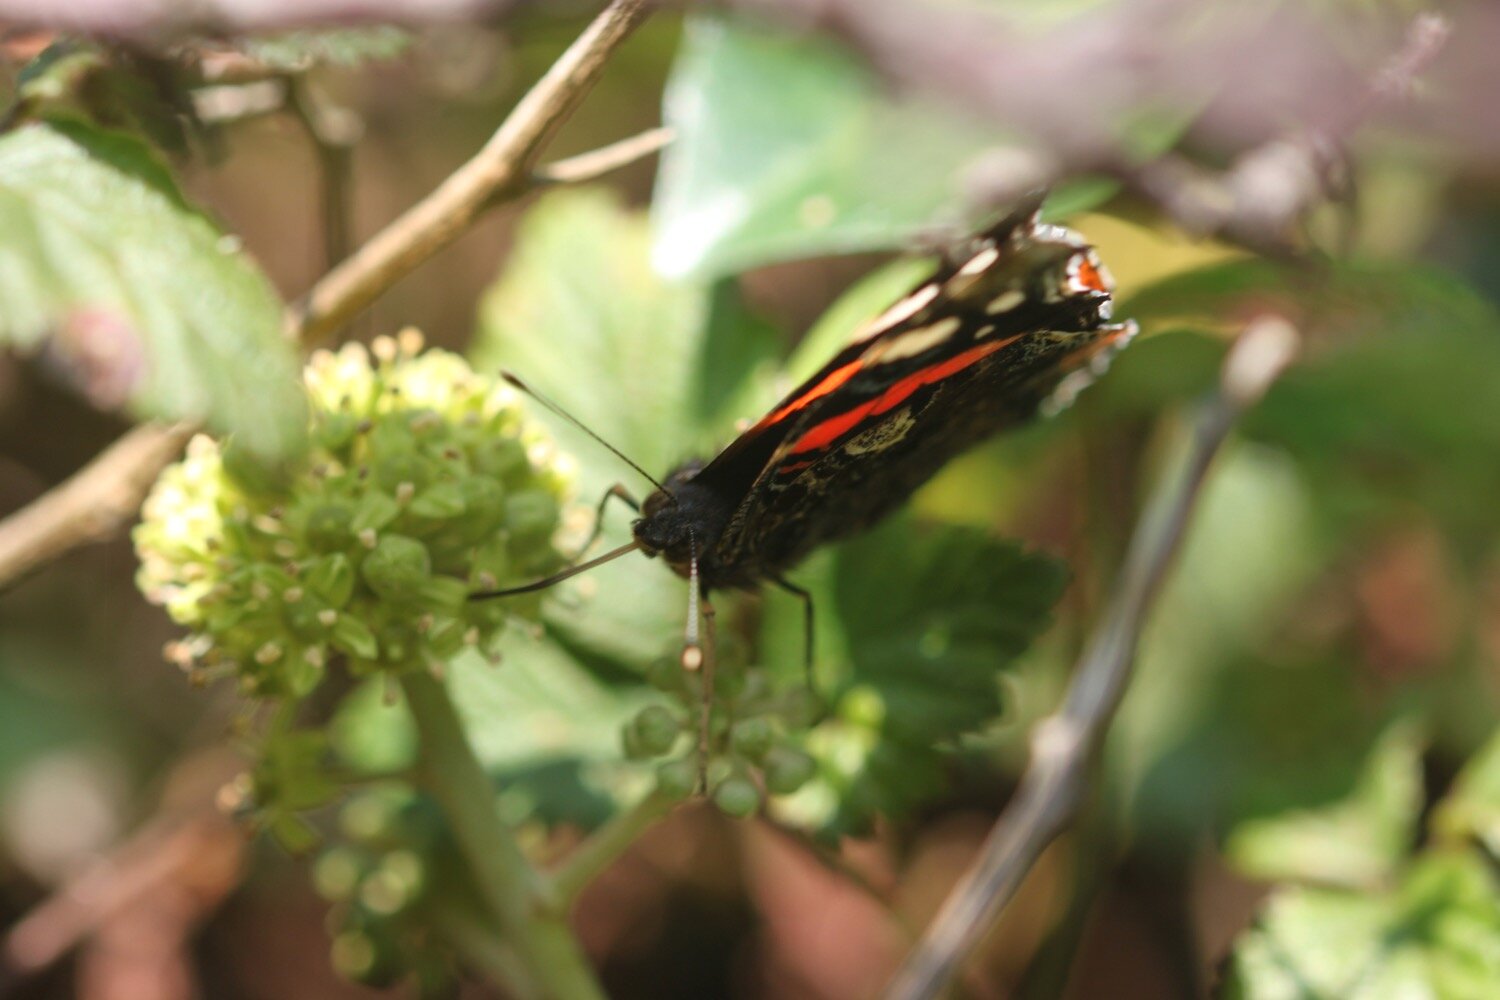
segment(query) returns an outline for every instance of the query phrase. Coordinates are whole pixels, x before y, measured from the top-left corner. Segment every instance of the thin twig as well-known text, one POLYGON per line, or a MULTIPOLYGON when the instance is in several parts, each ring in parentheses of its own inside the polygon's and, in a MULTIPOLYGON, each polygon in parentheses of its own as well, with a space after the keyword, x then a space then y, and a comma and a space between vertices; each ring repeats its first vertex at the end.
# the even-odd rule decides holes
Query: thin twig
POLYGON ((581 183, 609 173, 654 154, 670 143, 674 135, 673 129, 659 126, 596 149, 541 166, 534 172, 531 181, 534 186, 543 186, 581 183))
POLYGON ((133 519, 156 474, 179 453, 191 434, 191 428, 181 425, 146 424, 132 429, 72 477, 0 522, 0 588, 76 546, 109 539, 133 519))
POLYGON ((638 840, 642 833, 668 814, 675 804, 673 800, 660 794, 650 794, 631 807, 618 813, 577 846, 551 875, 551 895, 560 907, 566 907, 576 896, 638 840))
POLYGON ((1294 356, 1298 340, 1295 330, 1281 318, 1267 318, 1251 323, 1232 348, 1223 369, 1219 391, 1200 408, 1178 474, 1158 488, 1136 528, 1115 591, 1081 659, 1061 708, 1036 726, 1031 739, 1031 757, 1013 799, 997 821, 978 858, 958 884, 888 990, 890 1000, 924 1000, 938 996, 1000 910, 1012 898, 1040 854, 1072 820, 1088 790, 1088 770, 1131 679, 1136 642, 1182 540, 1211 462, 1238 417, 1259 399, 1294 356))
MULTIPOLYGON (((290 336, 315 340, 332 332, 395 282, 461 234, 483 209, 525 192, 532 181, 533 162, 545 143, 597 79, 605 61, 646 13, 643 0, 618 0, 604 11, 521 101, 482 151, 439 187, 313 286, 303 304, 289 308, 285 321, 290 336)), ((188 427, 145 424, 131 430, 77 473, 23 509, 0 521, 0 588, 46 561, 80 545, 111 538, 132 519, 160 469, 174 459, 194 430, 188 427)), ((543 183, 573 182, 593 177, 655 151, 666 138, 657 130, 538 169, 543 183)))
POLYGON ((286 106, 288 83, 284 78, 268 78, 239 83, 216 84, 197 88, 191 94, 194 112, 200 121, 206 124, 223 125, 239 123, 278 112, 286 106))
POLYGON ((616 0, 603 11, 534 86, 478 154, 451 174, 440 186, 360 247, 354 254, 323 277, 291 312, 290 334, 310 342, 323 340, 371 303, 381 293, 462 234, 485 209, 525 188, 541 149, 597 81, 609 57, 648 13, 644 0, 616 0))
POLYGON ((1366 88, 1333 122, 1250 149, 1221 174, 1207 172, 1184 158, 1168 154, 1140 166, 1116 164, 1114 172, 1129 186, 1159 206, 1185 231, 1201 237, 1216 236, 1273 256, 1291 250, 1290 232, 1294 224, 1329 194, 1343 159, 1343 147, 1360 126, 1385 107, 1410 97, 1417 79, 1441 50, 1452 29, 1448 19, 1430 12, 1414 18, 1400 47, 1375 74, 1366 88))
POLYGON ((312 85, 304 75, 297 75, 288 80, 288 107, 314 147, 319 164, 325 267, 331 269, 348 256, 353 243, 353 148, 363 134, 364 124, 359 115, 349 109, 332 106, 312 92, 312 85))
MULTIPOLYGON (((214 792, 245 765, 236 755, 213 749, 193 752, 174 766, 154 816, 125 841, 66 881, 0 935, 0 976, 24 977, 36 974, 54 963, 100 926, 137 904, 139 900, 180 879, 216 845, 239 844, 243 838, 231 819, 214 806, 214 792)), ((0 986, 0 997, 8 993, 0 986)))

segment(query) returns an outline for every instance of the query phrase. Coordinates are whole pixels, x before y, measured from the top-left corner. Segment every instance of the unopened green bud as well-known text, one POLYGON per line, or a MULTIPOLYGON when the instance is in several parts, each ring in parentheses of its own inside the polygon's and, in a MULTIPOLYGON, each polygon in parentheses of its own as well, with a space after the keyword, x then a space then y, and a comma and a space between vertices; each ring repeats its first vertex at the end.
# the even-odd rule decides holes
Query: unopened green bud
POLYGON ((697 768, 694 760, 680 759, 662 763, 656 769, 656 782, 658 791, 670 800, 686 799, 693 794, 697 783, 697 768))
POLYGON ((526 469, 528 461, 524 444, 516 438, 500 438, 492 441, 485 447, 479 450, 475 457, 476 470, 485 474, 506 482, 526 469))
POLYGON ((365 870, 359 852, 349 847, 339 846, 325 851, 314 864, 313 879, 316 890, 325 900, 338 901, 350 899, 355 891, 365 870))
POLYGON ((660 756, 670 751, 676 742, 681 731, 681 723, 677 716, 662 705, 651 705, 642 709, 627 725, 627 730, 633 734, 633 739, 627 737, 627 745, 635 748, 638 756, 647 757, 660 756))
POLYGON ((342 503, 324 503, 308 512, 303 530, 309 545, 318 551, 331 552, 347 549, 353 544, 355 533, 353 527, 354 510, 350 505, 342 503))
POLYGON ((652 687, 668 693, 679 694, 686 691, 687 674, 677 656, 657 658, 647 667, 646 680, 652 687))
POLYGON ((504 501, 506 526, 513 537, 519 540, 530 540, 547 538, 557 529, 559 510, 556 500, 549 494, 540 490, 525 490, 510 494, 504 501))
POLYGON ((774 736, 773 728, 769 721, 763 718, 751 718, 738 721, 733 725, 730 735, 731 746, 735 754, 753 760, 759 760, 771 747, 774 736))
POLYGON ((270 476, 244 463, 245 457, 202 435, 190 442, 185 460, 165 470, 148 498, 134 536, 141 563, 138 579, 142 592, 193 631, 185 664, 200 676, 202 664, 234 665, 253 694, 285 696, 312 690, 331 658, 343 654, 356 672, 440 663, 467 645, 485 648, 513 616, 536 617, 539 598, 483 603, 466 600, 471 589, 520 581, 551 570, 560 560, 552 542, 570 465, 525 418, 516 395, 445 351, 421 351, 421 336, 408 330, 398 338, 381 338, 376 354, 357 344, 314 353, 304 373, 311 410, 311 450, 304 461, 270 476))
POLYGON ((425 546, 419 541, 399 535, 388 534, 379 538, 374 549, 366 557, 361 565, 361 576, 376 594, 388 600, 401 600, 414 596, 431 575, 431 558, 425 546))
POLYGON ((768 750, 763 763, 763 773, 768 791, 776 795, 784 795, 794 793, 816 774, 816 763, 812 757, 799 749, 788 746, 778 746, 768 750))
POLYGON ((755 813, 760 806, 760 792, 751 781, 740 775, 731 775, 720 782, 713 792, 712 798, 716 806, 726 814, 739 818, 745 818, 755 813))

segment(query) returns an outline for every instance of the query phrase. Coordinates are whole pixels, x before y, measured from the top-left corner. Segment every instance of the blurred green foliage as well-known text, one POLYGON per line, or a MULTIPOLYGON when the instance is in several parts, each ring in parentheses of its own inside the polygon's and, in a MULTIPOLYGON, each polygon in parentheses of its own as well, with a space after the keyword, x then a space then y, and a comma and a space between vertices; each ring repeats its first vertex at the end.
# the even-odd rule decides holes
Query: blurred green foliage
MULTIPOLYGON (((1028 724, 1051 708, 1113 576, 1124 540, 1194 400, 1212 386, 1229 337, 1260 312, 1287 314, 1306 335, 1306 354, 1245 421, 1211 473, 1183 553, 1143 640, 1136 678, 1101 761, 1104 788, 1086 863, 1142 862, 1168 880, 1188 880, 1206 847, 1243 882, 1266 883, 1267 898, 1221 972, 1223 995, 1250 998, 1486 997, 1500 994, 1500 745, 1495 734, 1496 580, 1500 570, 1500 319, 1477 285, 1496 269, 1493 239, 1447 248, 1450 270, 1398 256, 1310 255, 1291 265, 1205 247, 1167 254, 1159 225, 1110 185, 1085 177, 1055 192, 1048 213, 1114 236, 1099 249, 1117 268, 1151 275, 1122 289, 1118 309, 1146 331, 1072 411, 958 459, 890 523, 813 557, 792 578, 815 595, 817 715, 803 686, 803 606, 786 593, 722 596, 723 705, 712 721, 725 747, 714 802, 731 816, 757 812, 830 845, 887 817, 896 869, 931 809, 994 804, 1015 780, 1028 724)), ((694 17, 672 67, 662 116, 676 130, 647 213, 596 187, 544 195, 521 214, 510 251, 479 307, 471 352, 477 369, 511 368, 659 478, 683 458, 708 456, 930 268, 922 258, 883 262, 841 294, 801 338, 765 301, 767 284, 796 283, 761 265, 904 246, 965 214, 957 164, 1018 142, 928 97, 893 96, 856 57, 821 39, 694 17)), ((0 136, 0 334, 26 346, 82 304, 107 305, 150 375, 127 385, 135 413, 206 418, 267 459, 296 453, 305 423, 275 294, 222 228, 185 200, 171 171, 142 140, 74 120, 29 124, 0 136)), ((658 788, 687 794, 698 691, 674 661, 687 608, 684 583, 662 566, 631 556, 557 588, 544 604, 545 632, 510 628, 491 650, 467 650, 445 663, 447 683, 506 820, 538 842, 560 828, 598 829, 658 788)), ((317 867, 319 890, 342 907, 333 954, 346 974, 384 984, 413 969, 437 983, 452 959, 428 933, 469 888, 435 805, 409 785, 421 752, 407 706, 379 678, 331 690, 313 729, 273 727, 251 779, 265 825, 294 847, 330 844, 317 867)), ((96 690, 97 662, 136 606, 104 612, 86 647, 0 635, 0 779, 60 745, 147 742, 96 690)), ((103 49, 52 49, 20 82, 18 107, 88 114, 182 153, 188 126, 103 49)), ((408 54, 408 35, 382 29, 264 39, 246 50, 282 72, 408 54)), ((567 541, 582 540, 590 505, 617 479, 639 495, 650 487, 575 428, 554 422, 581 483, 567 541)), ((1494 225, 1431 191, 1429 201, 1366 204, 1362 225, 1399 232, 1494 225)), ((1145 110, 1120 126, 1125 146, 1147 156, 1182 139, 1182 122, 1145 110)), ((1407 171, 1436 190, 1447 168, 1374 144, 1372 170, 1407 171)), ((626 57, 652 87, 665 72, 666 32, 626 57)), ((609 508, 603 546, 627 540, 626 513, 609 508)), ((1011 5, 1054 22, 1077 4, 1011 5)), ((70 604, 66 586, 10 607, 70 604)), ((1043 884, 1057 896, 1090 890, 1082 877, 1043 884)), ((458 268, 422 306, 440 305, 458 268)))

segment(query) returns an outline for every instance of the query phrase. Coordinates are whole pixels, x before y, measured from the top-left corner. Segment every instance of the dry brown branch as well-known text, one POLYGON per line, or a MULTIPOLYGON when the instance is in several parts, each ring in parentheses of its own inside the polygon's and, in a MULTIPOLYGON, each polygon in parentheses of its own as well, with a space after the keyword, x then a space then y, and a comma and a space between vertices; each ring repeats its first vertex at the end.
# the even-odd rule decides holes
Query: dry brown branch
POLYGON ((234 884, 245 837, 233 820, 215 806, 215 792, 243 767, 243 761, 222 750, 210 749, 188 756, 174 767, 155 817, 108 854, 70 879, 0 936, 0 969, 19 978, 35 974, 57 961, 101 925, 127 911, 137 901, 171 883, 186 882, 203 891, 205 875, 221 893, 234 884))
MULTIPOLYGON (((608 57, 648 12, 644 0, 616 0, 591 24, 516 107, 482 150, 437 188, 316 283, 303 301, 287 310, 286 327, 291 337, 314 341, 330 334, 398 280, 460 235, 485 209, 524 192, 534 183, 580 182, 657 151, 667 138, 660 129, 533 171, 542 147, 597 80, 608 57)), ((132 430, 69 479, 0 523, 0 588, 44 562, 77 546, 109 538, 131 520, 158 472, 176 456, 193 430, 189 427, 146 424, 132 430)))
POLYGON ((1130 681, 1137 641, 1182 540, 1212 460, 1239 416, 1259 399, 1292 360, 1299 344, 1296 331, 1281 318, 1266 318, 1252 323, 1233 346, 1222 371, 1218 393, 1200 409, 1177 475, 1159 486, 1137 525, 1113 595, 1082 656, 1060 709, 1037 725, 1032 734, 1030 760, 1012 800, 996 822, 977 859, 952 892, 888 991, 889 1000, 924 1000, 938 996, 1044 850, 1071 823, 1088 790, 1089 769, 1130 681))
POLYGON ((1238 158, 1230 168, 1219 175, 1203 170, 1184 158, 1168 154, 1136 167, 1120 161, 1110 166, 1115 174, 1163 210, 1181 229, 1198 236, 1217 236, 1266 253, 1288 250, 1290 227, 1329 194, 1342 159, 1342 148, 1357 129, 1379 111, 1410 96, 1416 80, 1440 51, 1452 31, 1450 21, 1436 14, 1424 14, 1413 21, 1400 48, 1374 75, 1365 91, 1329 124, 1255 147, 1238 158))
POLYGON ((332 269, 348 255, 353 242, 353 150, 364 131, 364 122, 356 112, 329 104, 313 92, 312 83, 304 76, 293 76, 287 82, 289 97, 288 107, 313 146, 319 164, 323 246, 325 266, 332 269))
POLYGON ((71 478, 0 522, 0 587, 77 546, 111 538, 134 517, 156 474, 179 453, 193 430, 185 425, 144 424, 127 433, 71 478))
POLYGON ((659 127, 593 150, 541 166, 533 173, 532 182, 535 186, 582 183, 604 175, 659 152, 673 139, 671 128, 659 127))
POLYGON ((217 35, 262 32, 329 24, 416 24, 492 19, 520 5, 522 0, 194 0, 190 3, 125 0, 69 0, 65 3, 48 3, 35 0, 0 0, 0 21, 17 27, 40 28, 160 43, 191 34, 217 35))
POLYGON ((448 177, 440 186, 356 250, 352 256, 324 276, 291 312, 290 333, 314 343, 331 334, 398 280, 462 234, 482 212, 498 200, 518 194, 526 185, 541 149, 596 82, 609 57, 647 14, 645 0, 614 0, 532 88, 479 153, 448 177))

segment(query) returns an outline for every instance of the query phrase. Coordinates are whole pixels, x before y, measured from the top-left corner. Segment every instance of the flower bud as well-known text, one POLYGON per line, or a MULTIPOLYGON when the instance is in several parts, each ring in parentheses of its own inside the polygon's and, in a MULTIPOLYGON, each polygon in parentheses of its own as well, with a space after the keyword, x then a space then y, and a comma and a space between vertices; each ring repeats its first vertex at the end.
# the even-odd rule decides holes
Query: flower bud
POLYGON ((736 755, 753 760, 758 760, 765 755, 772 745, 774 733, 770 722, 763 718, 750 718, 737 721, 732 728, 730 735, 731 747, 736 755))
POLYGON ((431 559, 426 547, 414 539, 392 534, 381 536, 374 548, 362 562, 360 571, 363 579, 378 596, 393 601, 408 600, 416 594, 431 574, 431 559))
POLYGON ((680 719, 665 707, 660 705, 651 705, 644 708, 627 723, 625 740, 627 751, 634 750, 630 755, 637 757, 658 757, 671 751, 682 729, 680 719))
POLYGON ((561 561, 551 542, 565 493, 568 462, 525 417, 509 388, 475 374, 459 356, 420 349, 420 337, 409 331, 398 339, 382 338, 376 359, 360 344, 314 353, 304 373, 311 410, 311 451, 300 465, 268 472, 240 461, 236 451, 201 435, 191 442, 182 461, 164 471, 147 500, 135 536, 141 590, 195 635, 174 647, 191 676, 206 666, 237 664, 248 690, 259 695, 300 696, 315 687, 331 657, 347 656, 356 670, 405 669, 441 662, 466 645, 486 647, 512 616, 536 617, 540 599, 468 602, 476 586, 500 587, 545 575, 561 561))
POLYGON ((760 806, 760 792, 748 778, 736 774, 725 778, 714 790, 712 797, 716 806, 726 814, 739 818, 745 818, 755 813, 760 806))
POLYGON ((786 795, 796 791, 812 778, 816 771, 816 764, 813 758, 801 750, 788 746, 776 746, 768 751, 763 763, 763 773, 768 791, 775 795, 786 795))

